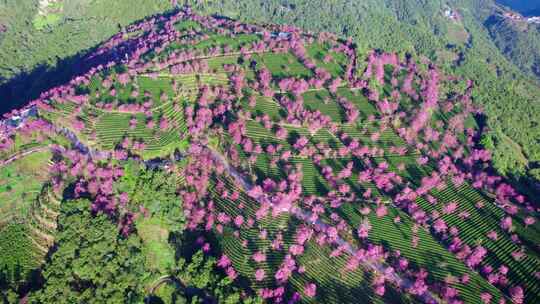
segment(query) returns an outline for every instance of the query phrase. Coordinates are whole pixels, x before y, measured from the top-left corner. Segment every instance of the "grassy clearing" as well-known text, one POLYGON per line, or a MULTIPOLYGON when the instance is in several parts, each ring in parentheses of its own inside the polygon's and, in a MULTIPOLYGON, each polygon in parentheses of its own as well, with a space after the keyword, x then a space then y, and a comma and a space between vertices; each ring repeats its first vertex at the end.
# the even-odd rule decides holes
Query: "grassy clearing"
POLYGON ((136 222, 137 233, 143 241, 143 251, 146 257, 146 262, 149 269, 163 273, 172 268, 175 264, 175 252, 171 245, 168 243, 169 235, 168 225, 159 219, 154 217, 149 218, 143 218, 136 222))
POLYGON ((201 29, 201 24, 195 21, 191 20, 183 20, 174 24, 175 29, 180 32, 191 31, 191 30, 196 31, 200 31, 201 29))
POLYGON ((304 93, 304 106, 308 109, 312 111, 319 110, 323 114, 329 116, 334 122, 341 123, 345 121, 345 113, 342 107, 332 98, 327 90, 320 90, 316 91, 311 91, 304 93))
POLYGON ((273 77, 275 77, 279 79, 287 77, 297 77, 303 78, 312 76, 312 72, 305 67, 293 54, 289 53, 266 53, 262 55, 257 54, 252 57, 258 62, 256 63, 261 63, 269 69, 273 77))
POLYGON ((63 16, 59 14, 55 14, 51 13, 44 16, 42 15, 37 15, 33 21, 33 25, 35 29, 40 30, 42 30, 48 27, 54 26, 60 22, 63 16))
POLYGON ((31 227, 25 223, 31 216, 35 200, 39 196, 42 186, 48 175, 48 166, 51 155, 49 151, 34 153, 17 160, 1 168, 0 174, 0 271, 4 271, 12 282, 18 282, 27 278, 30 271, 38 266, 43 257, 44 253, 37 250, 39 245, 32 238, 31 227))
POLYGON ((253 34, 240 34, 233 37, 225 36, 216 34, 212 34, 208 39, 202 41, 194 46, 195 49, 203 50, 207 50, 214 47, 220 47, 229 46, 230 50, 237 51, 243 46, 260 40, 260 36, 253 34))
POLYGON ((14 216, 22 218, 26 216, 33 201, 39 194, 43 183, 48 178, 48 164, 52 154, 48 151, 44 152, 38 152, 28 155, 9 164, 1 168, 0 173, 0 212, 1 210, 0 222, 2 222, 10 217, 14 216))
POLYGON ((224 72, 224 66, 227 65, 235 64, 239 64, 239 57, 237 56, 224 56, 220 57, 216 57, 204 60, 208 63, 208 65, 211 71, 218 72, 224 72))
POLYGON ((286 112, 276 101, 271 99, 272 98, 256 95, 256 104, 254 108, 249 107, 247 98, 243 99, 241 104, 243 109, 248 109, 257 116, 268 115, 272 121, 277 122, 286 117, 286 112))
POLYGON ((313 43, 307 47, 307 52, 310 57, 314 60, 318 67, 322 68, 329 72, 334 78, 338 77, 342 77, 345 71, 347 64, 347 58, 345 54, 331 51, 327 45, 322 45, 318 43, 313 43), (324 62, 325 55, 332 59, 328 62, 324 62))
POLYGON ((47 1, 41 0, 39 6, 40 4, 38 15, 37 13, 32 21, 34 28, 38 30, 42 30, 47 27, 51 27, 57 24, 62 20, 63 16, 63 9, 64 3, 61 1, 47 1))

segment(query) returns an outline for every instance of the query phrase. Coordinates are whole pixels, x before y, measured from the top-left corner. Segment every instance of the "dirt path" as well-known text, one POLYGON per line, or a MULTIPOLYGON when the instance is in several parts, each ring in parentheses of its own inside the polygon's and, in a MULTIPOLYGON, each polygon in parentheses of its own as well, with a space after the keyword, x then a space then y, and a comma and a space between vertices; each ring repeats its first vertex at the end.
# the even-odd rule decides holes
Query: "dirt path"
POLYGON ((34 153, 40 152, 44 152, 50 148, 49 146, 42 146, 34 148, 27 150, 18 152, 8 158, 4 160, 0 161, 0 167, 6 166, 6 165, 19 159, 34 153))
POLYGON ((203 289, 188 286, 182 280, 174 276, 170 275, 164 275, 155 280, 152 285, 148 290, 148 294, 151 295, 155 294, 155 292, 161 285, 165 283, 172 282, 176 284, 179 288, 183 290, 186 295, 190 296, 196 295, 203 299, 205 303, 217 304, 217 301, 203 289))
MULTIPOLYGON (((243 189, 246 192, 250 191, 253 187, 243 176, 243 175, 230 165, 226 159, 218 152, 211 148, 207 147, 215 161, 223 165, 225 169, 243 189)), ((294 206, 291 210, 285 209, 279 211, 284 212, 289 212, 300 220, 314 226, 321 231, 326 231, 330 226, 319 219, 315 220, 311 220, 313 213, 294 206)), ((413 282, 406 278, 401 277, 398 273, 392 270, 391 275, 387 275, 387 280, 404 290, 413 286, 413 282)), ((390 267, 374 260, 367 260, 362 263, 363 267, 372 272, 379 273, 385 273, 390 267)), ((339 246, 343 246, 348 253, 354 256, 358 249, 342 238, 338 237, 337 242, 339 246)), ((439 303, 442 301, 434 294, 429 290, 420 296, 427 303, 439 303)), ((266 195, 263 194, 253 198, 261 204, 272 204, 266 195)))

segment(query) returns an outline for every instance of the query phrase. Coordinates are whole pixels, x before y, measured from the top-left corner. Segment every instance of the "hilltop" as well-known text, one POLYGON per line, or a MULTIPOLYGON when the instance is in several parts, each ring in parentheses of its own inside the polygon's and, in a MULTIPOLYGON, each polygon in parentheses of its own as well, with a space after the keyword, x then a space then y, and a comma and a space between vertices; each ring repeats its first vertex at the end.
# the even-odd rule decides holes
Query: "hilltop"
POLYGON ((1 237, 22 245, 10 249, 2 238, 2 285, 6 302, 20 295, 31 303, 56 302, 134 302, 213 301, 221 303, 299 302, 306 303, 355 303, 360 299, 376 303, 427 302, 478 303, 506 301, 533 303, 540 300, 537 205, 493 170, 492 153, 479 144, 485 133, 482 110, 474 101, 475 82, 447 73, 425 57, 360 48, 352 39, 341 39, 332 33, 312 33, 290 25, 250 24, 223 17, 197 15, 189 7, 131 25, 112 37, 79 62, 81 74, 46 91, 23 108, 7 113, 1 125, 0 156, 6 169, 0 185, 18 201, 0 206, 9 215, 2 219, 1 237), (22 195, 15 184, 35 182, 35 192, 22 195))
MULTIPOLYGON (((330 31, 342 37, 352 37, 361 53, 374 49, 396 52, 401 56, 408 54, 427 57, 446 73, 470 79, 475 82, 472 95, 476 103, 481 104, 486 115, 484 122, 488 127, 483 134, 482 144, 493 153, 493 166, 516 187, 532 196, 540 196, 540 148, 536 140, 540 135, 538 121, 540 88, 534 74, 538 67, 537 49, 533 47, 538 40, 538 32, 532 25, 526 33, 509 23, 490 22, 502 9, 494 0, 469 1, 420 1, 416 0, 376 1, 364 1, 362 5, 352 5, 350 1, 341 0, 330 3, 326 1, 248 1, 189 1, 199 13, 226 16, 248 22, 273 23, 294 25, 313 32, 330 31)), ((41 92, 68 81, 74 73, 80 73, 78 64, 104 41, 128 24, 175 7, 180 1, 158 0, 118 0, 111 4, 108 0, 62 1, 8 1, 0 4, 0 94, 3 98, 2 113, 21 106, 38 97, 41 92)))

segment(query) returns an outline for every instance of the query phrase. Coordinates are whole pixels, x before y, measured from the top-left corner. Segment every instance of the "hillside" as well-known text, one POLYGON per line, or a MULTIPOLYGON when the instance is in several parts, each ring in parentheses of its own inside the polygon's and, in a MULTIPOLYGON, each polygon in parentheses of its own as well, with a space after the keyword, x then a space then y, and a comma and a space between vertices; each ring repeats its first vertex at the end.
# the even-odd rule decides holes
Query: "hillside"
MULTIPOLYGON (((524 75, 514 64, 507 59, 492 39, 485 23, 498 8, 492 0, 472 1, 384 1, 364 1, 362 5, 354 5, 349 1, 335 1, 330 4, 326 1, 254 1, 189 2, 202 12, 237 17, 247 22, 253 21, 292 24, 313 31, 327 30, 346 37, 352 37, 361 50, 378 49, 403 53, 407 52, 424 56, 437 63, 444 71, 473 80, 476 84, 473 90, 473 100, 484 107, 490 131, 485 134, 484 144, 493 152, 494 163, 499 173, 516 180, 516 184, 524 185, 538 195, 540 177, 536 170, 540 155, 540 147, 537 143, 540 133, 538 122, 540 88, 537 82, 524 75)), ((522 51, 537 51, 527 45, 522 51)), ((535 58, 529 53, 524 53, 524 58, 535 58)), ((514 56, 519 61, 522 57, 514 56)), ((531 70, 527 66, 526 73, 531 70)))
POLYGON ((540 301, 538 209, 533 197, 525 196, 495 172, 491 153, 479 144, 487 130, 482 123, 481 99, 475 82, 449 73, 434 60, 411 53, 376 50, 328 32, 312 33, 290 25, 252 24, 227 18, 199 15, 188 7, 133 24, 103 43, 80 62, 80 74, 44 92, 23 108, 10 112, 1 123, 0 166, 23 166, 28 158, 48 150, 41 167, 21 172, 17 179, 35 181, 42 190, 23 200, 29 213, 13 208, 6 210, 21 221, 3 223, 0 236, 21 235, 30 230, 45 241, 36 245, 26 241, 10 255, 29 257, 43 249, 48 256, 38 268, 29 259, 2 259, 2 294, 7 303, 21 296, 29 303, 72 302, 174 303, 175 299, 190 303, 357 303, 359 298, 371 303, 499 302, 532 303, 540 301), (4 230, 11 223, 21 230, 4 230), (39 171, 44 180, 34 178, 39 171))
POLYGON ((0 93, 3 102, 0 109, 3 113, 36 97, 36 94, 61 81, 67 81, 77 69, 77 63, 85 54, 118 32, 121 28, 146 17, 172 8, 169 0, 120 0, 116 1, 100 0, 80 0, 76 1, 54 0, 49 1, 39 0, 6 0, 0 2, 0 93))
MULTIPOLYGON (((513 180, 514 186, 520 186, 532 195, 538 195, 540 185, 537 165, 540 161, 540 147, 536 140, 540 138, 538 98, 540 91, 537 81, 531 78, 538 65, 535 45, 538 36, 531 30, 524 33, 507 26, 490 26, 489 20, 499 9, 492 0, 472 1, 364 1, 362 5, 352 5, 350 1, 264 1, 245 1, 191 1, 195 9, 204 13, 212 13, 241 19, 246 22, 267 22, 296 25, 307 30, 333 32, 342 37, 352 36, 359 50, 379 49, 402 54, 409 53, 428 57, 446 72, 474 80, 473 100, 484 107, 489 129, 482 143, 493 152, 494 164, 499 173, 513 180)), ((10 102, 1 103, 10 109, 17 104, 21 105, 38 96, 41 91, 69 80, 73 74, 81 71, 79 64, 97 43, 107 38, 124 25, 169 7, 170 1, 152 1, 140 0, 136 3, 115 0, 115 7, 109 8, 106 1, 81 2, 79 6, 64 5, 61 14, 49 9, 58 21, 37 30, 34 22, 39 10, 37 3, 19 12, 20 1, 7 1, 7 16, 20 23, 8 27, 0 52, 2 69, 7 77, 20 75, 0 86, 0 94, 10 102), (29 41, 24 46, 16 41, 29 41)))
POLYGON ((493 14, 486 22, 486 26, 489 31, 490 35, 497 46, 503 53, 509 59, 524 71, 537 77, 540 77, 540 21, 537 23, 533 23, 526 18, 518 15, 511 15, 511 12, 501 10, 493 14))

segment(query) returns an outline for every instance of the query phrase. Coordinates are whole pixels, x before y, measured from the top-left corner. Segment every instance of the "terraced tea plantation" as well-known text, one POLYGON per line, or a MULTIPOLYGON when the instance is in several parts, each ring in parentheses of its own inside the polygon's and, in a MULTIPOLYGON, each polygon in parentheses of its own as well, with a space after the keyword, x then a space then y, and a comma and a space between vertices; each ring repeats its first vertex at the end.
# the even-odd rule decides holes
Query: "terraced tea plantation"
MULTIPOLYGON (((187 9, 131 26, 98 49, 95 56, 104 60, 63 86, 53 88, 27 107, 38 112, 13 123, 21 111, 15 112, 3 124, 6 136, 1 150, 22 153, 36 147, 17 143, 36 134, 23 132, 28 125, 46 125, 48 140, 36 145, 53 149, 48 181, 37 180, 35 204, 18 203, 13 207, 30 209, 29 232, 10 232, 30 235, 36 249, 46 253, 53 244, 60 204, 73 198, 89 198, 92 214, 107 214, 124 237, 138 232, 145 247, 141 250, 156 280, 182 280, 173 270, 175 262, 171 229, 184 223, 164 222, 159 203, 148 203, 140 192, 149 180, 129 174, 134 162, 154 172, 164 172, 175 181, 175 189, 168 192, 183 211, 187 233, 201 235, 190 245, 217 259, 218 272, 244 291, 237 302, 247 302, 250 295, 269 303, 540 303, 540 229, 536 198, 526 197, 493 172, 490 153, 478 143, 483 131, 474 120, 480 112, 472 95, 473 82, 442 74, 433 63, 379 51, 359 54, 354 43, 327 33, 311 34, 289 26, 243 24, 234 20, 196 15, 187 9), (144 202, 136 206, 133 196, 144 202)), ((20 191, 0 184, 0 194, 20 191)), ((9 175, 3 179, 29 178, 9 175)))

